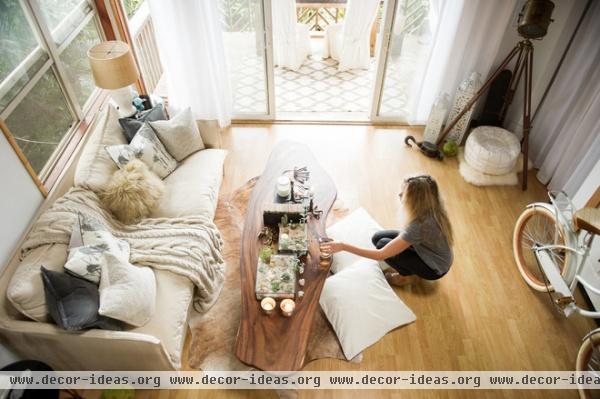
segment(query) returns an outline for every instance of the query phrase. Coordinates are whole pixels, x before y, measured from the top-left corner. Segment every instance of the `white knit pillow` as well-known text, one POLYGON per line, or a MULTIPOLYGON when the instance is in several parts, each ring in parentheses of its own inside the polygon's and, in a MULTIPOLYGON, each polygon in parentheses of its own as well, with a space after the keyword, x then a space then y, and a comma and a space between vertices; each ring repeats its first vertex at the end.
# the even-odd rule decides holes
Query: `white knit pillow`
POLYGON ((155 312, 156 292, 156 284, 154 272, 151 268, 132 265, 128 262, 123 262, 111 254, 107 254, 105 263, 103 262, 99 289, 100 295, 100 303, 99 314, 108 317, 116 319, 137 327, 141 327, 150 321, 155 312))

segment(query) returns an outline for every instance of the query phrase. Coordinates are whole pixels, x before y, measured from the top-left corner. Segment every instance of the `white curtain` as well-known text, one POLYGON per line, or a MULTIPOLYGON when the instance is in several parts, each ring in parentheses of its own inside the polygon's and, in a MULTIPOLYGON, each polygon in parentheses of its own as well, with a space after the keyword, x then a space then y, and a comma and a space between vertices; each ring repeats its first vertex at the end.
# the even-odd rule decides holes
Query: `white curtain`
POLYGON ((169 0, 150 0, 149 4, 159 50, 168 86, 169 106, 173 113, 190 106, 196 119, 218 120, 220 126, 230 125, 232 110, 232 95, 220 23, 221 19, 217 7, 217 0, 169 0))
POLYGON ((342 42, 341 51, 339 55, 339 64, 338 69, 341 71, 358 68, 369 68, 370 53, 369 40, 371 27, 375 17, 380 0, 348 0, 346 11, 344 18, 342 32, 342 42))
POLYGON ((566 191, 572 197, 600 158, 600 46, 597 41, 600 36, 600 2, 595 1, 589 9, 552 87, 549 92, 534 121, 530 139, 531 157, 535 166, 539 168, 537 178, 551 189, 566 191))
POLYGON ((272 0, 272 15, 273 37, 274 49, 273 49, 275 65, 295 70, 299 69, 310 52, 310 45, 309 26, 297 23, 296 8, 296 4, 295 0, 272 0))
POLYGON ((505 32, 510 26, 517 0, 492 1, 488 0, 431 0, 430 22, 433 35, 430 52, 424 73, 414 82, 408 95, 409 101, 409 122, 413 124, 425 124, 433 103, 440 93, 446 92, 453 96, 459 83, 473 71, 479 72, 485 80, 490 73, 505 32))

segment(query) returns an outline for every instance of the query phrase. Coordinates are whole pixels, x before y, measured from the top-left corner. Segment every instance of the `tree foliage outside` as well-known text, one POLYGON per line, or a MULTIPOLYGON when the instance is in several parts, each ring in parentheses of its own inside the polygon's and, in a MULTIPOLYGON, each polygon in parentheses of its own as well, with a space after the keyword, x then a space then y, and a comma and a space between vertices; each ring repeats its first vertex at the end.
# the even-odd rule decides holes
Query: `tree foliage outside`
POLYGON ((122 0, 123 6, 126 14, 129 19, 130 19, 144 2, 146 0, 122 0))
MULTIPOLYGON (((16 106, 6 119, 6 123, 21 149, 36 172, 40 173, 64 137, 74 124, 75 120, 56 74, 56 68, 52 66, 16 106)), ((47 61, 49 56, 45 51, 40 49, 37 37, 27 18, 19 0, 0 0, 0 82, 3 82, 34 51, 41 56, 12 84, 7 92, 0 93, 0 112, 12 101, 47 61)), ((87 57, 87 50, 95 43, 101 41, 93 18, 78 34, 59 57, 66 71, 64 79, 69 81, 75 93, 75 99, 82 107, 94 89, 94 85, 87 57)), ((46 21, 51 30, 59 24, 82 0, 38 0, 46 21)))

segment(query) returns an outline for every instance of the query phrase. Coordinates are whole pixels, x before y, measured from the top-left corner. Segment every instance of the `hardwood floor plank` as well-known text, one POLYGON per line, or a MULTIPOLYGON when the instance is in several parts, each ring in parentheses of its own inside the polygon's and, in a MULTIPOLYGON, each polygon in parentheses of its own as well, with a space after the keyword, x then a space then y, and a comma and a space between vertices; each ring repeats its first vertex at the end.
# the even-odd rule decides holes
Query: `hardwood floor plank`
MULTIPOLYGON (((573 370, 581 338, 595 325, 591 320, 576 316, 567 319, 557 314, 544 295, 531 291, 521 278, 513 260, 511 239, 514 222, 527 203, 547 200, 545 189, 536 179, 533 170, 529 175, 529 190, 523 193, 519 187, 476 187, 465 182, 460 176, 456 158, 441 162, 427 158, 403 144, 404 137, 409 134, 420 137, 422 128, 318 125, 235 125, 224 133, 223 144, 230 152, 226 162, 222 193, 232 191, 262 171, 271 149, 278 140, 288 139, 306 143, 337 185, 338 196, 348 208, 364 207, 384 228, 400 227, 404 219, 397 195, 402 179, 409 174, 425 172, 435 177, 446 200, 449 215, 455 231, 455 261, 449 274, 437 282, 424 282, 414 287, 395 288, 396 293, 417 314, 417 322, 394 331, 366 350, 361 365, 332 359, 323 359, 308 364, 304 370, 573 370)), ((577 398, 576 391, 469 391, 465 390, 433 391, 417 390, 395 391, 314 391, 300 391, 300 398, 577 398)), ((273 391, 172 391, 168 398, 277 398, 273 391)), ((163 393, 147 391, 137 397, 165 398, 163 393)))

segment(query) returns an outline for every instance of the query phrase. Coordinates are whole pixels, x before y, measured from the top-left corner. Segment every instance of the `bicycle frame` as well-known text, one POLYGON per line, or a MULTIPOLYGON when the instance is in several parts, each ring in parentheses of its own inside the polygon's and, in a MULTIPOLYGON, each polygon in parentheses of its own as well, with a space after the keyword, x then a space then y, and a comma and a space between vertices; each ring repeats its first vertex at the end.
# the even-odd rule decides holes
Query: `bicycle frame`
MULTIPOLYGON (((576 248, 563 245, 548 245, 536 247, 534 252, 539 265, 555 292, 562 296, 555 302, 566 317, 568 317, 575 312, 585 317, 600 318, 600 311, 590 311, 583 309, 576 305, 572 294, 576 287, 577 283, 581 283, 585 288, 596 294, 600 295, 600 289, 596 288, 581 276, 581 272, 589 256, 591 245, 593 241, 594 235, 587 233, 584 237, 581 245, 576 248), (557 266, 552 258, 551 251, 557 249, 573 252, 576 257, 574 273, 566 279, 561 275, 557 266)), ((575 238, 578 243, 580 234, 575 234, 575 238)))
POLYGON ((555 216, 556 223, 555 228, 555 242, 559 239, 561 226, 565 236, 565 243, 573 243, 573 246, 565 245, 546 245, 535 247, 534 252, 538 264, 551 286, 560 297, 554 302, 566 317, 574 313, 578 313, 585 317, 600 318, 600 311, 588 311, 577 306, 573 298, 573 293, 578 283, 582 285, 588 290, 600 296, 600 290, 582 277, 581 273, 589 255, 594 236, 593 234, 588 233, 580 240, 581 232, 575 232, 572 225, 574 205, 564 191, 549 191, 548 193, 555 216), (553 258, 553 250, 569 251, 574 255, 574 259, 566 265, 566 270, 563 278, 553 258))

